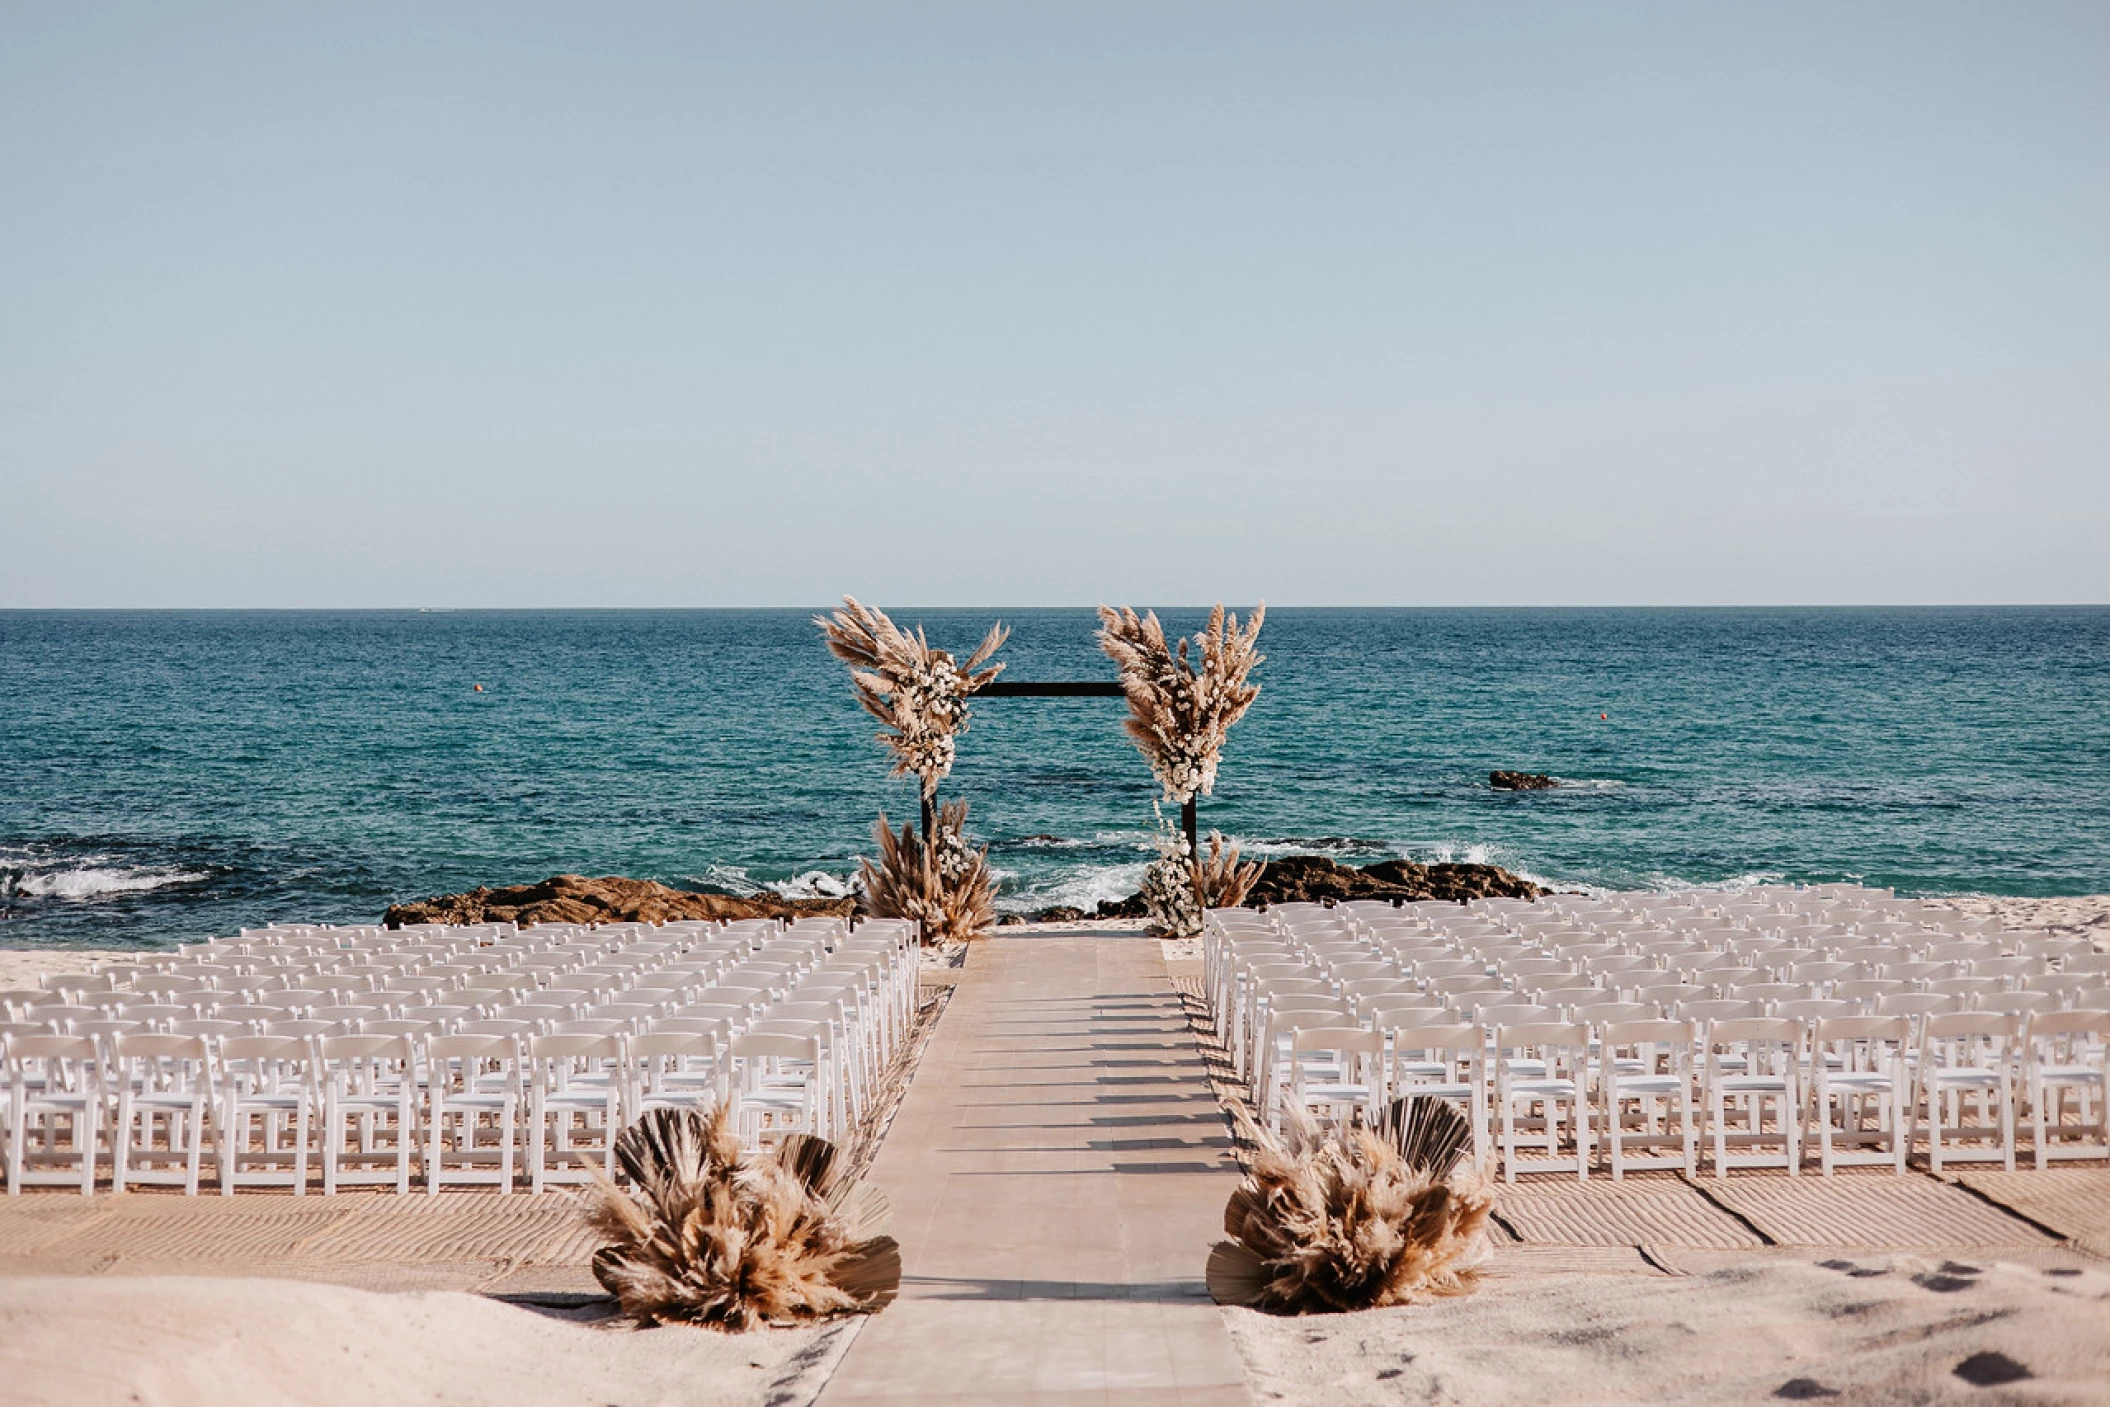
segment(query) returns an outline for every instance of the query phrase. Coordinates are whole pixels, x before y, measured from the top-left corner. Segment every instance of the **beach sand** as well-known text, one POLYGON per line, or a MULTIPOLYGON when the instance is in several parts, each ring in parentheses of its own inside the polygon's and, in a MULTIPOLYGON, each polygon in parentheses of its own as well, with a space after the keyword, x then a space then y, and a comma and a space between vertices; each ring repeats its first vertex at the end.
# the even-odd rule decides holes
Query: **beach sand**
POLYGON ((2053 1266, 1896 1254, 1752 1251, 1719 1254, 1716 1267, 1687 1276, 1499 1272, 1475 1294, 1422 1306, 1285 1320, 1238 1308, 1225 1311, 1256 1402, 1291 1404, 1464 1403, 1476 1404, 1727 1403, 1813 1398, 1843 1403, 2110 1402, 2110 1263, 2082 1261, 2053 1266))
POLYGON ((159 1277, 91 1278, 0 1277, 0 1397, 15 1404, 145 1404, 149 1407, 227 1407, 287 1403, 330 1407, 419 1402, 525 1407, 810 1401, 855 1332, 855 1322, 733 1335, 688 1327, 636 1330, 606 1318, 581 1319, 460 1292, 382 1293, 333 1285, 264 1279, 159 1277))

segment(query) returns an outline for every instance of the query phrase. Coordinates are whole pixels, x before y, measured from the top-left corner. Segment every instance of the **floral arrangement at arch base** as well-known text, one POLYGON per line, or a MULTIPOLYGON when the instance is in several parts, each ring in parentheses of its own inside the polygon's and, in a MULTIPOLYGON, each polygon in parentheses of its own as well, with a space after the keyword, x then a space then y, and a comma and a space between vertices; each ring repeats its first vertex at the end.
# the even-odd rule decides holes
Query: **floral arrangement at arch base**
POLYGON ((1472 1136, 1465 1116, 1441 1098, 1395 1100, 1379 1132, 1360 1127, 1323 1133, 1293 1109, 1282 1137, 1248 1125, 1256 1150, 1249 1173, 1226 1204, 1225 1230, 1232 1239, 1216 1244, 1207 1264, 1206 1283, 1215 1301, 1282 1314, 1335 1312, 1413 1303, 1470 1292, 1490 1254, 1485 1228, 1494 1201, 1478 1174, 1457 1169, 1472 1136))
POLYGON ((968 802, 960 800, 943 803, 936 813, 935 844, 920 843, 912 824, 904 824, 897 836, 883 811, 874 830, 881 856, 860 861, 860 876, 868 904, 876 915, 917 919, 926 942, 959 942, 994 926, 995 883, 987 864, 987 848, 972 849, 964 834, 968 802))

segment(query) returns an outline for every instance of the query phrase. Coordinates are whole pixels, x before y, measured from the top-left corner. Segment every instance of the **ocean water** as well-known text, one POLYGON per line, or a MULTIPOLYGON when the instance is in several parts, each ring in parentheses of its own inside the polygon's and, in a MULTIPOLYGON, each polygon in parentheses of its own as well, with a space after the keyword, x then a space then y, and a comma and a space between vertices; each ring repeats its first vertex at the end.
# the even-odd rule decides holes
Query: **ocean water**
MULTIPOLYGON (((889 777, 872 729, 804 611, 179 613, 0 613, 0 944, 161 945, 276 919, 373 922, 390 902, 564 872, 621 873, 740 891, 835 892, 855 870, 878 813, 914 814, 914 784, 889 777)), ((1855 879, 1912 894, 2110 892, 2110 607, 1989 609, 1567 610, 1276 610, 1266 621, 1260 700, 1235 732, 1203 820, 1259 856, 1318 849, 1352 862, 1391 856, 1487 861, 1563 885, 1627 888, 1855 879), (1492 768, 1546 771, 1571 783, 1552 793, 1494 793, 1492 768)), ((966 797, 1013 910, 1124 896, 1151 855, 1153 785, 1122 731, 1119 700, 980 699, 947 793, 966 797)), ((1014 626, 1007 679, 1110 678, 1088 610, 896 611, 962 651, 999 615, 1014 626)), ((1205 613, 1178 609, 1167 626, 1195 630, 1205 613)))

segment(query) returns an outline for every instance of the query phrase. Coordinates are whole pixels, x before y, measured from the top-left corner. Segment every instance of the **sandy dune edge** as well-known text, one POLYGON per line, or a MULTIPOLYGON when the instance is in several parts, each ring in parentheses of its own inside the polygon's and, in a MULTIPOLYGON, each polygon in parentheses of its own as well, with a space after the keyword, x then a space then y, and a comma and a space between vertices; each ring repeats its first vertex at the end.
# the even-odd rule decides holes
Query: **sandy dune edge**
POLYGON ((1428 1306, 1283 1320, 1240 1309, 1225 1311, 1257 1402, 1294 1404, 1463 1403, 1471 1404, 1732 1403, 1804 1399, 1843 1403, 2110 1402, 2110 1268, 2043 1267, 1889 1254, 1727 1255, 1718 1269, 1684 1278, 1563 1274, 1498 1279, 1469 1296, 1428 1306), (2006 1383, 2003 1359, 2031 1376, 2006 1383))
POLYGON ((559 1316, 460 1292, 379 1293, 329 1285, 253 1279, 42 1277, 0 1280, 0 1394, 9 1404, 141 1404, 145 1407, 312 1404, 328 1407, 431 1402, 509 1407, 810 1402, 854 1332, 854 1322, 735 1336, 690 1327, 635 1331, 617 1324, 570 1322, 559 1316))

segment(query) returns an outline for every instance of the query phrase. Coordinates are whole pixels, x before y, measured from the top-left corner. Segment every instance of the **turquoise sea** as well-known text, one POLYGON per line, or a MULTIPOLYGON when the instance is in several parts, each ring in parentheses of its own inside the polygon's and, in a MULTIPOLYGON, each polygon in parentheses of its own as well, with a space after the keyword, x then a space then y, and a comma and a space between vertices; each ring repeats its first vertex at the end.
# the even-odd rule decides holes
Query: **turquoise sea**
MULTIPOLYGON (((913 784, 887 777, 884 757, 805 610, 529 612, 0 612, 0 944, 160 945, 270 920, 371 921, 392 901, 570 871, 648 876, 681 885, 832 893, 854 870, 878 812, 913 813, 913 784)), ((2110 892, 2110 607, 1767 610, 1277 610, 1267 617, 1259 702, 1236 731, 1202 819, 1262 855, 1319 849, 1342 858, 1483 859, 1561 884, 1619 888, 1855 879, 1913 894, 2110 892), (1546 771, 1571 783, 1552 793, 1494 793, 1492 768, 1546 771)), ((1119 700, 978 700, 949 791, 968 798, 1013 910, 1125 895, 1150 855, 1152 784, 1121 731, 1119 700)), ((962 651, 997 617, 1012 624, 1008 679, 1108 679, 1090 610, 896 610, 962 651)), ((1167 625, 1192 631, 1206 613, 1173 609, 1167 625)))

